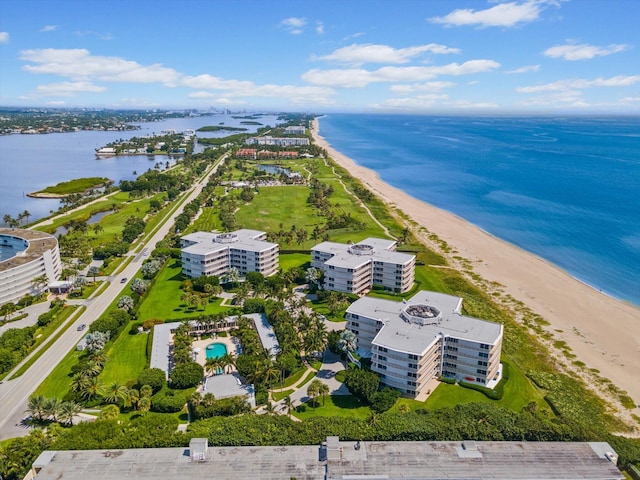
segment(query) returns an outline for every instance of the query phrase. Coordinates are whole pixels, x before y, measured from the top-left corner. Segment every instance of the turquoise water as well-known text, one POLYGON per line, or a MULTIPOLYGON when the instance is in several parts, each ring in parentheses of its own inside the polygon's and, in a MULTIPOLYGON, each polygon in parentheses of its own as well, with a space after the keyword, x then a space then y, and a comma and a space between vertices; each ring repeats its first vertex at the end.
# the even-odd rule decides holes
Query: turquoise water
POLYGON ((219 358, 227 354, 227 349, 225 344, 219 343, 211 343, 206 348, 206 359, 219 358))
POLYGON ((580 280, 615 297, 640 305, 640 117, 441 117, 429 116, 332 114, 320 119, 320 133, 338 150, 350 157, 357 163, 376 171, 383 180, 426 202, 458 215, 494 235, 533 253, 561 267, 580 280))

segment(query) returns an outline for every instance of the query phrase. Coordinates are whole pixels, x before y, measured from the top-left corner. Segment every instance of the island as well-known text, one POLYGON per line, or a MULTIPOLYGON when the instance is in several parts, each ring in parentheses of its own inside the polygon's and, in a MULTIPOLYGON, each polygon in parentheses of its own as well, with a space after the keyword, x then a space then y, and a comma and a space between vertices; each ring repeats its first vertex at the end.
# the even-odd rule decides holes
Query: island
POLYGON ((53 186, 46 187, 45 189, 27 194, 30 198, 64 198, 73 194, 81 194, 93 189, 102 188, 111 185, 113 181, 105 177, 86 177, 73 180, 61 182, 53 186))

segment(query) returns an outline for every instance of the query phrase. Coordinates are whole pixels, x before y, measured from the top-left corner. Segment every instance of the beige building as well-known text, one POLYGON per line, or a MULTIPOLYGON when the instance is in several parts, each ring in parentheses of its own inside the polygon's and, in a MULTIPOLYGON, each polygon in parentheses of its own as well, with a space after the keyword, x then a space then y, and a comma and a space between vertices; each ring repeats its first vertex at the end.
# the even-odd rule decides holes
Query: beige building
POLYGON ((368 238, 358 243, 349 245, 331 242, 323 242, 313 247, 311 253, 312 266, 321 269, 324 273, 324 289, 357 294, 363 294, 377 286, 387 290, 403 293, 411 289, 414 281, 415 255, 395 252, 396 242, 392 240, 373 238, 368 238))
POLYGON ((266 241, 266 233, 254 230, 242 229, 228 233, 198 232, 182 236, 182 249, 181 253, 182 265, 182 273, 188 277, 195 278, 203 275, 210 276, 222 276, 227 273, 231 267, 235 267, 242 277, 249 272, 259 272, 266 276, 274 274, 278 268, 279 248, 277 244, 266 241))
POLYGON ((379 374, 384 385, 398 389, 407 396, 416 397, 425 391, 430 380, 442 376, 483 386, 494 388, 503 376, 500 361, 503 328, 501 324, 464 316, 462 312, 462 298, 435 292, 421 291, 407 301, 399 302, 369 297, 361 298, 349 306, 346 312, 347 328, 355 334, 358 340, 358 353, 362 356, 371 358, 373 371, 379 374))

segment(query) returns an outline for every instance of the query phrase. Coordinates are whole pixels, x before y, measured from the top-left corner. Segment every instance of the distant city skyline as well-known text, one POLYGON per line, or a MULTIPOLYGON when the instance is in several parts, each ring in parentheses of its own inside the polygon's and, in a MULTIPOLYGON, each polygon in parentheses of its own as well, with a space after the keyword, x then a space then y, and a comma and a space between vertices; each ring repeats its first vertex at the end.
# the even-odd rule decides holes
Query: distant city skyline
POLYGON ((268 110, 331 112, 473 113, 640 113, 639 0, 473 0, 429 1, 402 0, 393 3, 381 0, 224 2, 198 0, 139 2, 118 1, 100 2, 26 0, 1 3, 0 12, 0 106, 53 107, 268 110))

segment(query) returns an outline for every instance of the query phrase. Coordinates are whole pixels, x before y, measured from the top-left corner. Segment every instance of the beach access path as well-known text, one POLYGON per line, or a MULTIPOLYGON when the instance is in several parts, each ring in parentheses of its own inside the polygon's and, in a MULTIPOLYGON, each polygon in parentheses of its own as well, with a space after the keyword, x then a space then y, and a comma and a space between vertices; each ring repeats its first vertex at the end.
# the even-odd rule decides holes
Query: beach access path
MULTIPOLYGON (((601 376, 609 379, 618 387, 628 392, 636 404, 640 404, 640 384, 638 370, 640 363, 640 308, 608 296, 575 279, 563 270, 537 256, 493 236, 452 213, 442 210, 413 197, 381 180, 376 172, 361 166, 336 150, 319 134, 320 124, 316 118, 311 129, 316 143, 327 151, 331 158, 355 177, 393 209, 397 208, 426 230, 413 229, 426 245, 438 247, 428 237, 428 233, 433 233, 455 250, 455 254, 471 261, 475 272, 488 282, 497 282, 504 293, 523 303, 550 323, 547 329, 558 340, 565 341, 575 355, 590 368, 599 370, 601 376)), ((640 415, 640 407, 631 412, 640 415)), ((449 254, 452 265, 456 264, 449 254)))

